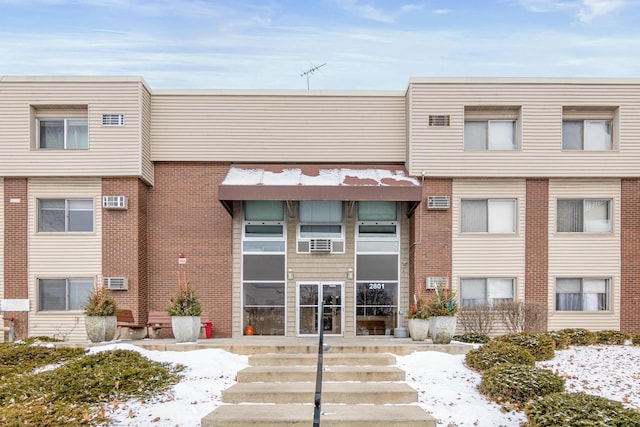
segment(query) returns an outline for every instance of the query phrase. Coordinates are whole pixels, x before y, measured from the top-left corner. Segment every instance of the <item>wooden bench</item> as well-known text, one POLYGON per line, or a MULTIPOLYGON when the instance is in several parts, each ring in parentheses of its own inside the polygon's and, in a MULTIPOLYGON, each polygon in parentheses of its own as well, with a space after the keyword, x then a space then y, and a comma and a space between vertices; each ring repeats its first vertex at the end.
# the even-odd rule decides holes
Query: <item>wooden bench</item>
POLYGON ((145 337, 142 333, 146 331, 146 325, 136 322, 134 317, 132 311, 128 309, 121 309, 117 311, 116 315, 118 331, 117 338, 120 339, 139 339, 145 337), (127 329, 127 336, 123 338, 122 333, 123 329, 127 329))
MULTIPOLYGON (((151 328, 154 332, 157 337, 162 329, 170 329, 172 326, 171 317, 164 311, 151 311, 148 313, 147 330, 147 337, 149 337, 149 329, 151 328)), ((205 327, 206 323, 210 323, 210 319, 208 313, 202 312, 200 316, 201 320, 201 327, 205 327)))

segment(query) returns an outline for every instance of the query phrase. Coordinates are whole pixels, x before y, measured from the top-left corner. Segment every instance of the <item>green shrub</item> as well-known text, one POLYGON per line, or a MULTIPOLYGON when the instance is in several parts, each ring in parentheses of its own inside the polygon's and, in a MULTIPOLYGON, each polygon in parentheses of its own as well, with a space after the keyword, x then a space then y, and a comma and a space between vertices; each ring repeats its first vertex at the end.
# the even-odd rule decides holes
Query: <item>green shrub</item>
POLYGON ((626 341, 632 337, 627 333, 616 330, 604 330, 596 332, 598 344, 617 345, 624 345, 626 341))
POLYGON ((600 397, 588 395, 583 393, 554 393, 540 398, 529 403, 525 409, 529 427, 580 427, 585 426, 617 427, 640 426, 640 413, 630 409, 626 409, 621 403, 600 397))
POLYGON ((639 334, 632 336, 632 343, 635 345, 640 345, 640 334, 639 334))
POLYGON ((486 335, 471 333, 466 333, 461 335, 454 335, 453 339, 457 341, 468 343, 473 343, 484 344, 489 342, 490 338, 486 335))
POLYGON ((505 364, 496 366, 483 372, 482 380, 478 388, 480 392, 492 400, 506 406, 522 409, 529 400, 549 394, 564 391, 564 380, 549 370, 523 365, 514 365, 505 364))
POLYGON ((506 342, 491 341, 491 342, 477 349, 472 350, 466 354, 465 359, 466 363, 470 368, 482 371, 501 364, 519 364, 523 365, 534 366, 535 362, 534 358, 528 351, 517 345, 506 342))
POLYGON ((569 336, 569 344, 572 345, 583 346, 595 344, 597 341, 597 336, 595 333, 583 328, 576 328, 572 329, 566 329, 562 330, 569 336))
POLYGON ((496 341, 508 342, 519 346, 530 352, 534 357, 536 361, 550 360, 554 357, 555 351, 555 341, 545 333, 514 333, 505 335, 495 338, 496 341))
POLYGON ((561 331, 549 331, 544 333, 554 340, 556 350, 565 350, 569 348, 569 338, 568 334, 564 331, 560 330, 561 331))
POLYGON ((0 378, 20 373, 29 373, 37 368, 56 364, 82 356, 86 350, 78 348, 55 348, 38 345, 29 345, 25 343, 5 343, 0 345, 0 378))

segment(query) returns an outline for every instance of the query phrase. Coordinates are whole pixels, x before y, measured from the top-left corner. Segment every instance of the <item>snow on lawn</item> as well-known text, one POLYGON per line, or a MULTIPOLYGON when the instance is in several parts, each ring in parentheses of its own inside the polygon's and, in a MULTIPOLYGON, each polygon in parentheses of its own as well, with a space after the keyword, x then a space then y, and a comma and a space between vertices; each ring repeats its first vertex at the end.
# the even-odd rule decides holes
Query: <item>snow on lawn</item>
MULTIPOLYGON (((119 349, 133 350, 152 360, 160 362, 180 363, 186 366, 182 381, 163 396, 142 402, 135 400, 118 404, 111 415, 115 426, 128 426, 151 425, 160 427, 187 426, 198 427, 201 419, 221 404, 221 392, 235 383, 236 372, 248 366, 248 358, 216 349, 209 349, 180 352, 164 351, 150 351, 127 344, 118 343, 92 348, 91 352, 119 349)), ((527 419, 522 412, 505 410, 501 406, 491 402, 478 393, 476 388, 481 379, 480 375, 466 368, 464 364, 464 356, 427 351, 397 357, 397 366, 406 371, 407 383, 418 391, 419 405, 438 419, 440 426, 457 426, 516 427, 527 419)), ((589 346, 557 351, 555 359, 536 364, 551 370, 565 378, 567 391, 574 392, 580 391, 624 402, 631 408, 640 408, 640 347, 624 346, 589 346)))

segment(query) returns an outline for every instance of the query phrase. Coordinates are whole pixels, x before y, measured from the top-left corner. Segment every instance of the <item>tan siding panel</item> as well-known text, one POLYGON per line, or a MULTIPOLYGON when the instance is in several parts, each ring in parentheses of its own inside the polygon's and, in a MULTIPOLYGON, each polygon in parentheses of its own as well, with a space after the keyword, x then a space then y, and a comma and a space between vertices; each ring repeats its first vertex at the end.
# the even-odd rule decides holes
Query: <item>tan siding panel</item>
POLYGON ((141 174, 146 182, 153 184, 154 178, 154 170, 153 163, 151 159, 152 155, 152 124, 151 95, 145 86, 140 86, 141 94, 141 129, 141 156, 142 170, 141 174))
POLYGON ((37 278, 93 277, 101 273, 102 249, 101 233, 102 229, 101 192, 102 186, 100 178, 61 178, 57 179, 45 178, 30 178, 29 183, 29 230, 28 234, 29 256, 29 298, 32 302, 30 316, 29 333, 49 336, 71 334, 72 339, 86 339, 82 312, 56 313, 38 312, 37 285, 37 278), (54 234, 48 233, 37 233, 37 198, 92 198, 94 202, 94 233, 67 233, 54 234), (74 321, 79 317, 79 325, 74 321))
POLYGON ((640 84, 541 84, 525 83, 511 84, 413 83, 408 90, 411 102, 410 117, 410 151, 411 155, 410 174, 418 176, 423 169, 429 177, 558 177, 599 176, 616 177, 637 175, 637 165, 640 159, 640 84), (464 125, 464 105, 485 105, 489 106, 510 105, 521 106, 522 130, 521 150, 513 151, 463 151, 464 125), (563 106, 606 106, 619 108, 619 130, 614 128, 614 140, 619 141, 619 149, 603 152, 563 152, 561 148, 563 106), (427 128, 428 114, 451 114, 451 126, 447 128, 427 128))
POLYGON ((0 82, 0 140, 4 141, 0 148, 0 168, 5 176, 139 176, 141 167, 140 140, 139 81, 121 82, 75 82, 60 81, 56 82, 0 82), (31 148, 31 139, 35 129, 35 123, 31 121, 31 105, 88 105, 89 137, 89 150, 39 150, 31 148), (102 114, 119 114, 125 114, 125 126, 102 126, 102 114))
POLYGON ((197 161, 276 162, 403 162, 405 158, 405 119, 404 98, 400 96, 310 96, 191 95, 153 95, 153 161, 186 160, 197 161))
POLYGON ((554 329, 569 327, 585 327, 593 330, 606 329, 618 329, 620 318, 620 264, 621 260, 620 247, 620 180, 616 179, 585 180, 551 179, 549 185, 549 328, 554 329), (555 312, 555 281, 556 277, 599 277, 612 279, 611 313, 577 313, 555 312), (608 198, 613 200, 613 232, 601 234, 574 233, 576 234, 556 233, 556 207, 558 198, 608 198))

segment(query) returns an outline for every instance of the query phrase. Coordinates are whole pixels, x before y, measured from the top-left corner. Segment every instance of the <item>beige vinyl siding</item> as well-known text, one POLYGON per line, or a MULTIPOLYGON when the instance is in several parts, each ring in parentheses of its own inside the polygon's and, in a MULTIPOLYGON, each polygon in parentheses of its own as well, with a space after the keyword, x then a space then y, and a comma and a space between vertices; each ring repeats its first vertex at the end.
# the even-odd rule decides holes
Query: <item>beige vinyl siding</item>
POLYGON ((459 293, 461 278, 491 278, 500 277, 516 279, 516 299, 524 300, 525 278, 525 226, 526 184, 524 179, 481 180, 457 179, 453 181, 452 220, 452 286, 459 293), (516 199, 516 234, 469 233, 461 233, 461 199, 516 199))
MULTIPOLYGON (((0 299, 4 299, 4 226, 4 178, 0 175, 0 299)), ((0 334, 0 342, 4 342, 4 334, 0 334)))
POLYGON ((152 185, 154 181, 154 167, 151 159, 152 147, 152 124, 151 95, 146 86, 142 85, 140 88, 141 94, 140 119, 141 146, 141 174, 144 180, 152 185))
MULTIPOLYGON (((142 176, 141 136, 140 88, 143 84, 139 78, 33 78, 5 78, 0 83, 0 138, 3 142, 0 148, 0 168, 5 176, 142 176), (38 109, 51 111, 62 106, 82 107, 87 112, 89 131, 89 149, 73 150, 44 150, 35 148, 36 114, 38 109), (125 126, 102 126, 102 114, 124 114, 125 126)), ((148 179, 148 170, 143 178, 148 179)))
POLYGON ((101 232, 102 228, 101 195, 101 178, 30 178, 28 186, 28 206, 29 295, 31 310, 29 314, 29 336, 40 335, 64 337, 69 340, 87 340, 84 324, 84 315, 82 311, 66 312, 38 312, 37 278, 61 278, 84 277, 92 278, 101 273, 102 247, 101 232), (37 198, 92 198, 94 202, 94 233, 37 233, 37 198))
POLYGON ((424 170, 427 176, 444 177, 616 177, 637 175, 637 166, 640 162, 640 81, 633 80, 628 83, 617 81, 570 82, 559 81, 555 82, 520 79, 513 81, 506 79, 477 79, 471 82, 460 79, 459 81, 435 82, 416 80, 410 84, 409 143, 410 174, 417 175, 424 170), (519 148, 514 151, 463 151, 465 107, 488 106, 519 106, 520 112, 518 130, 520 134, 519 148), (562 151, 562 126, 563 110, 566 106, 601 109, 615 110, 617 115, 613 129, 614 149, 610 151, 562 151), (451 115, 451 125, 447 127, 427 127, 428 115, 451 115))
POLYGON ((552 179, 549 183, 549 319, 548 326, 550 330, 555 329, 581 327, 593 330, 612 329, 620 329, 620 264, 621 260, 620 247, 620 180, 616 179, 582 180, 552 179), (595 198, 612 199, 612 233, 597 234, 581 233, 556 233, 556 216, 557 202, 558 198, 595 198), (611 278, 611 312, 555 312, 555 281, 556 277, 583 278, 611 278))
POLYGON ((152 103, 153 111, 153 147, 152 160, 157 161, 222 161, 247 162, 405 162, 405 108, 403 95, 395 92, 366 95, 346 92, 333 94, 298 92, 267 94, 220 94, 197 92, 192 94, 154 91, 152 103))

